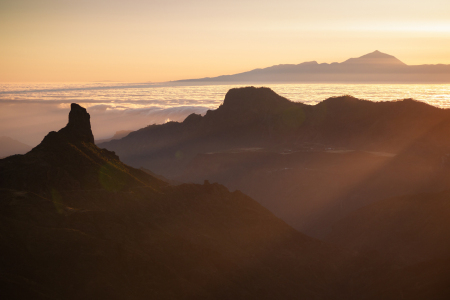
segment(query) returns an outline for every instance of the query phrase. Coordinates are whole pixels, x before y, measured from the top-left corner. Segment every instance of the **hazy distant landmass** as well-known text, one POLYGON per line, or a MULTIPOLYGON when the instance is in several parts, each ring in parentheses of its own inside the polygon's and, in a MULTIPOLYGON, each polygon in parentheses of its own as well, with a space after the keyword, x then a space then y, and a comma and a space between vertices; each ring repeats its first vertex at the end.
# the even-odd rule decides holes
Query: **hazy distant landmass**
POLYGON ((174 81, 178 83, 188 83, 209 84, 226 83, 249 82, 255 83, 259 82, 268 83, 322 83, 326 82, 341 83, 450 83, 450 65, 441 64, 429 65, 408 65, 391 55, 383 53, 379 51, 375 51, 357 58, 351 58, 341 63, 318 63, 315 61, 305 62, 298 64, 282 64, 260 69, 256 69, 238 74, 174 81))
POLYGON ((105 139, 95 140, 95 144, 98 144, 106 142, 113 140, 120 139, 128 135, 133 130, 118 130, 120 131, 116 131, 116 133, 110 138, 105 139))
POLYGON ((9 137, 4 136, 0 137, 0 158, 1 158, 16 154, 24 154, 32 149, 32 147, 11 138, 9 137))

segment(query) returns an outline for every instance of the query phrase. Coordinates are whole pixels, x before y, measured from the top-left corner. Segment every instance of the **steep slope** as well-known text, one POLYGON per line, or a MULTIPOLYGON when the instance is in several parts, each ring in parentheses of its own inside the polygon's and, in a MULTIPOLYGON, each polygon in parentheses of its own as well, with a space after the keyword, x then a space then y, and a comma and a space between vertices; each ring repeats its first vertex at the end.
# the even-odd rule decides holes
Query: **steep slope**
POLYGON ((114 153, 97 147, 93 144, 94 140, 90 126, 90 118, 85 109, 76 104, 72 104, 67 126, 56 132, 50 132, 41 143, 25 155, 19 155, 6 158, 0 162, 2 180, 0 183, 0 187, 4 187, 49 193, 48 188, 58 189, 105 188, 115 190, 120 190, 122 186, 161 185, 159 181, 142 171, 124 165, 114 153))
POLYGON ((40 144, 29 153, 0 160, 0 284, 2 295, 8 299, 252 299, 330 299, 346 293, 346 288, 341 287, 341 280, 350 276, 353 256, 337 250, 294 230, 250 198, 239 192, 230 192, 223 186, 206 182, 202 185, 188 184, 171 186, 144 172, 122 164, 114 153, 95 147, 86 110, 73 103, 68 125, 59 131, 49 133, 40 144))

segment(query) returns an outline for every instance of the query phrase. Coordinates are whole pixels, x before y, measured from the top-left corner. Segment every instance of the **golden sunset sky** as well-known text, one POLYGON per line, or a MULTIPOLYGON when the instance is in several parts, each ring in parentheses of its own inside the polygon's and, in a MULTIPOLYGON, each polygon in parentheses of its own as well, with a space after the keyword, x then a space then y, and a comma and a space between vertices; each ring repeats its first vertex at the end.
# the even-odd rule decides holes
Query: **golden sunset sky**
POLYGON ((293 64, 315 60, 321 63, 339 62, 377 50, 393 55, 408 64, 450 64, 450 0, 380 0, 374 1, 352 0, 327 0, 305 1, 283 0, 274 1, 256 0, 229 0, 225 1, 187 0, 151 0, 147 1, 131 0, 126 1, 108 0, 0 0, 0 82, 76 82, 97 81, 154 82, 230 74, 281 64, 293 64))

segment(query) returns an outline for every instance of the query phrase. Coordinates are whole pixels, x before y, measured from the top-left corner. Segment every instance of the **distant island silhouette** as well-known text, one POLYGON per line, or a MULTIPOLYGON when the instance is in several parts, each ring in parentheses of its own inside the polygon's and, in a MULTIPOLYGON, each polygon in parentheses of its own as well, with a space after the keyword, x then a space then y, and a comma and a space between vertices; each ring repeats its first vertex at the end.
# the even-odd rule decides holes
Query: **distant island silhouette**
POLYGON ((170 83, 209 84, 222 84, 242 82, 253 83, 363 83, 450 83, 450 65, 440 64, 431 65, 427 64, 423 65, 407 65, 395 57, 377 50, 373 52, 357 58, 351 58, 341 63, 318 63, 315 61, 305 62, 298 64, 282 64, 264 68, 260 68, 237 74, 173 81, 170 83))

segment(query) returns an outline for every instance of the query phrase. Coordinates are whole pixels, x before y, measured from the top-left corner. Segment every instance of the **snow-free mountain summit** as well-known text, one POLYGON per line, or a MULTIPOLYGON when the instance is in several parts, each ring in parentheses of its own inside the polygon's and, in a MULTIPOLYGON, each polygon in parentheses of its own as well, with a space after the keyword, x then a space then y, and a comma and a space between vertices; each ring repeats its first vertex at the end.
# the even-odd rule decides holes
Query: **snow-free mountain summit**
POLYGON ((348 59, 341 63, 319 63, 315 61, 305 62, 298 64, 285 64, 277 65, 261 69, 257 69, 237 74, 176 81, 176 83, 203 84, 254 83, 450 83, 450 65, 439 64, 435 65, 407 65, 397 58, 391 55, 377 51, 355 58, 348 59))

